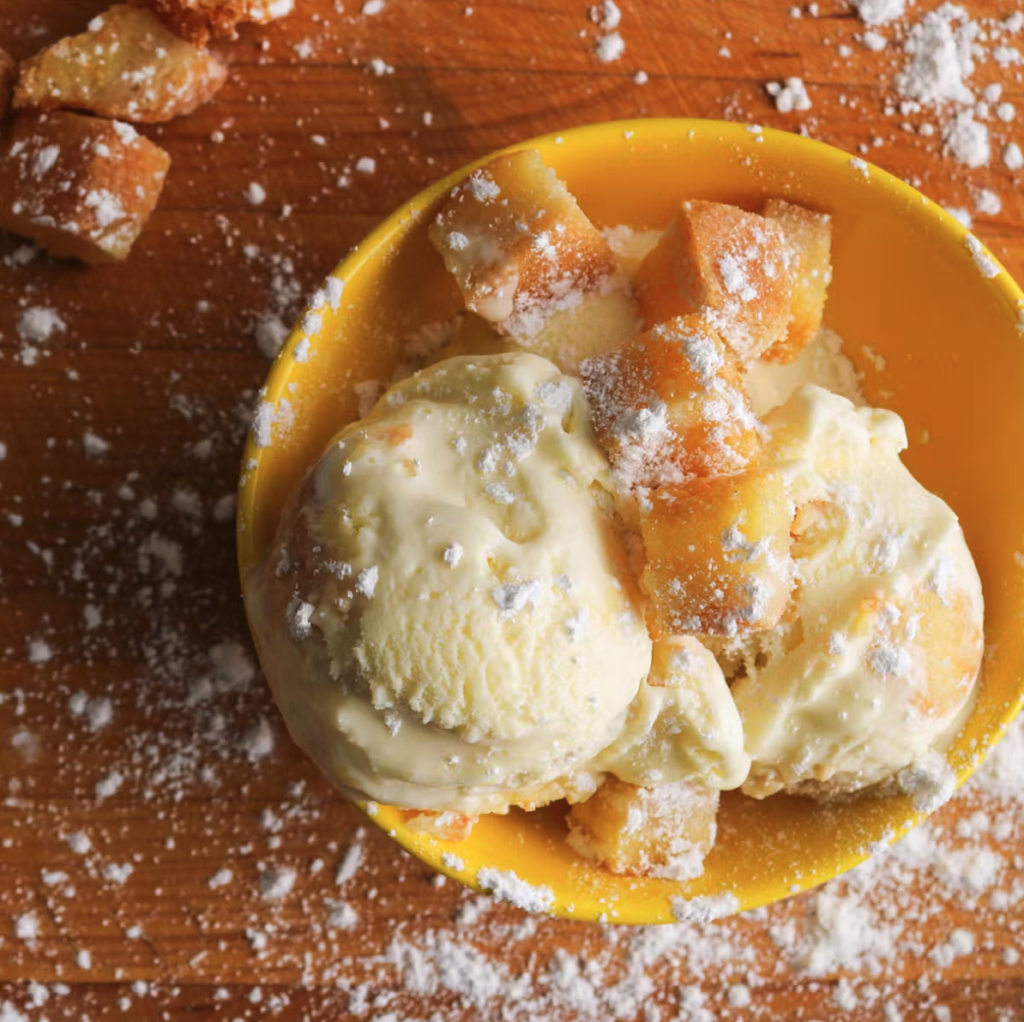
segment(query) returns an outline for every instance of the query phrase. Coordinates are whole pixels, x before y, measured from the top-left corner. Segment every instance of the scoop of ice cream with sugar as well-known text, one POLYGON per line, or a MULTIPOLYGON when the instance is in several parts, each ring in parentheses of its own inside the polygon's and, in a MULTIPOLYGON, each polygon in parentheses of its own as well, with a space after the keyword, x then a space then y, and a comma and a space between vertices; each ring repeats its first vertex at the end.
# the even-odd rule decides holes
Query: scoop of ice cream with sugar
POLYGON ((591 793, 599 781, 590 762, 619 735, 651 661, 651 648, 624 544, 617 531, 607 462, 594 438, 581 386, 542 357, 519 353, 450 359, 392 387, 371 415, 338 433, 287 507, 268 561, 248 581, 250 613, 265 672, 294 738, 335 782, 352 794, 412 808, 487 812, 591 793))
POLYGON ((732 688, 753 766, 742 790, 759 798, 784 789, 824 795, 853 790, 891 778, 895 773, 946 745, 969 708, 983 650, 983 603, 979 577, 955 514, 916 480, 898 458, 907 441, 902 420, 892 412, 855 406, 845 399, 813 385, 802 387, 764 419, 770 434, 765 461, 786 471, 795 507, 792 550, 797 576, 792 609, 778 630, 746 641, 745 674, 732 688))
POLYGON ((598 759, 603 769, 627 783, 646 788, 683 781, 725 791, 740 786, 749 773, 750 759, 745 750, 742 722, 721 669, 711 652, 692 636, 679 636, 654 642, 650 673, 639 689, 621 733, 598 759))

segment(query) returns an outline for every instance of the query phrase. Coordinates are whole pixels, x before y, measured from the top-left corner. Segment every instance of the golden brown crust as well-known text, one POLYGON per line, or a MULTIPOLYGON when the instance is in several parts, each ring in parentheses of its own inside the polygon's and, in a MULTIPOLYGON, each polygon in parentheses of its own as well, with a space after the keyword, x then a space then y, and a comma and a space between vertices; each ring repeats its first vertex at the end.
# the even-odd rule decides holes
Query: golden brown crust
POLYGON ((567 841, 581 855, 604 866, 615 873, 638 876, 654 875, 690 879, 701 874, 705 857, 714 844, 719 791, 701 786, 677 781, 653 788, 637 787, 610 776, 590 799, 571 808, 567 818, 570 830, 567 841))
POLYGON ((59 111, 46 113, 24 112, 18 115, 0 160, 0 227, 34 240, 54 256, 80 259, 91 264, 124 259, 156 204, 170 163, 169 155, 125 124, 59 111))
POLYGON ((634 281, 645 323, 649 328, 678 316, 702 312, 742 362, 748 363, 785 338, 790 315, 790 276, 786 267, 783 229, 776 223, 730 205, 696 200, 684 203, 658 243, 641 264, 634 281))
POLYGON ((649 502, 641 508, 641 532, 648 559, 641 582, 650 599, 648 626, 654 639, 688 632, 727 636, 772 628, 779 621, 789 601, 793 577, 789 537, 793 514, 783 472, 769 469, 754 469, 740 474, 693 480, 681 486, 667 486, 651 493, 649 502))
POLYGON ((120 4, 94 19, 85 33, 60 40, 22 64, 14 101, 16 108, 84 110, 102 116, 142 123, 162 122, 190 113, 213 97, 226 82, 226 69, 213 54, 191 45, 168 30, 152 12, 120 4))
POLYGON ((284 16, 291 12, 294 5, 286 0, 130 0, 134 6, 151 8, 167 26, 184 38, 200 46, 205 45, 211 38, 226 39, 236 39, 238 25, 248 23, 263 24, 284 16))
POLYGON ((663 416, 666 431, 656 436, 633 482, 643 486, 657 486, 663 481, 741 471, 762 447, 761 429, 744 388, 742 368, 721 337, 701 315, 696 314, 669 320, 625 344, 619 351, 587 361, 581 369, 592 406, 596 433, 614 466, 629 457, 638 440, 630 426, 640 415, 663 416))
POLYGON ((792 315, 785 337, 765 352, 762 357, 772 361, 785 363, 793 361, 821 327, 826 295, 832 272, 830 256, 831 238, 831 218, 826 214, 818 213, 780 199, 769 199, 764 210, 764 216, 780 225, 784 231, 786 260, 792 283, 791 298, 792 315))

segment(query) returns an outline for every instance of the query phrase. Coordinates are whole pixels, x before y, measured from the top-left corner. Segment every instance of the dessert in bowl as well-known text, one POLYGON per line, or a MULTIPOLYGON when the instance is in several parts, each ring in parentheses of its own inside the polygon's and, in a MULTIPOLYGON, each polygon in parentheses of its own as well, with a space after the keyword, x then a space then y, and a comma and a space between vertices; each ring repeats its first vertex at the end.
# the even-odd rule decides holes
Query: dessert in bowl
POLYGON ((1017 563, 1024 483, 1005 472, 1024 449, 1019 289, 961 226, 910 188, 845 153, 780 132, 702 121, 642 121, 584 128, 531 142, 457 173, 411 201, 357 248, 320 291, 274 367, 257 413, 240 487, 239 548, 248 611, 264 667, 293 735, 328 774, 409 850, 456 878, 524 905, 573 917, 649 923, 712 916, 772 901, 836 875, 905 831, 964 780, 1020 707, 1022 572, 1017 563), (755 389, 751 364, 768 359, 829 362, 810 377, 831 386, 836 341, 815 333, 826 286, 825 320, 862 376, 863 406, 771 374, 755 389), (747 232, 761 247, 745 267, 715 258, 683 287, 678 256, 747 232), (491 250, 516 244, 525 221, 531 252, 495 273, 491 250), (569 284, 554 304, 537 304, 551 263, 569 284), (975 682, 982 651, 980 574, 985 593, 986 662, 975 682), (494 206, 481 236, 477 205, 494 206), (749 289, 759 300, 728 304, 749 289))

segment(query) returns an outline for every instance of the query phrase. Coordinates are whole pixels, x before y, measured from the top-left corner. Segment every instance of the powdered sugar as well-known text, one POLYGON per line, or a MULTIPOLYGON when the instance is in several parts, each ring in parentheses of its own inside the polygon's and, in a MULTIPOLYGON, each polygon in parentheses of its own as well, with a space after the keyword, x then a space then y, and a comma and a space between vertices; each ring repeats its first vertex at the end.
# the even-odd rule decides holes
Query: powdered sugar
POLYGON ((1001 156, 1002 161, 1005 167, 1012 171, 1017 171, 1024 168, 1024 155, 1019 144, 1012 142, 1004 146, 1001 156))
POLYGON ((373 597, 379 580, 379 569, 375 566, 371 566, 359 571, 354 588, 356 593, 368 599, 373 597))
POLYGON ((252 429, 253 441, 257 447, 269 447, 273 441, 273 435, 272 431, 275 414, 274 404, 267 401, 260 401, 253 416, 252 429))
POLYGON ((599 61, 607 63, 620 59, 625 51, 625 42, 619 33, 615 32, 598 38, 595 44, 595 55, 599 61))
POLYGON ((99 801, 109 798, 116 794, 120 789, 124 781, 123 775, 117 770, 113 770, 99 781, 95 784, 95 797, 99 801))
POLYGON ((985 253, 981 244, 973 234, 966 234, 965 239, 966 245, 978 269, 985 278, 990 279, 996 277, 1001 272, 998 264, 985 253))
POLYGON ((225 868, 220 868, 208 881, 207 886, 212 890, 217 890, 230 884, 233 878, 233 873, 231 869, 225 868))
POLYGON ((359 870, 363 861, 363 843, 357 839, 346 851, 335 872, 335 884, 340 887, 353 878, 359 870))
POLYGON ((39 923, 38 918, 35 913, 29 912, 16 918, 14 925, 15 936, 21 940, 30 942, 35 940, 39 934, 39 923))
POLYGON ((264 314, 258 320, 254 331, 257 346, 263 355, 269 360, 275 358, 287 337, 289 330, 282 320, 272 314, 264 314))
POLYGON ((250 763, 256 763, 266 758, 272 754, 275 744, 274 732, 267 720, 261 717, 255 726, 246 733, 243 739, 243 746, 246 757, 250 763))
POLYGON ((297 875, 295 869, 287 866, 266 869, 259 877, 259 890, 261 898, 266 901, 279 901, 285 898, 292 891, 297 875))
POLYGON ((110 448, 110 442, 90 430, 86 430, 82 435, 82 446, 87 457, 93 458, 97 458, 106 454, 110 448))
POLYGON ((614 0, 602 0, 602 2, 590 8, 590 16, 592 21, 604 30, 611 31, 617 28, 621 21, 621 11, 614 0))
POLYGON ((904 11, 906 0, 854 0, 858 15, 865 24, 873 26, 880 25, 885 25, 902 17, 904 11))
POLYGON ((960 111, 954 118, 947 129, 945 139, 950 152, 962 163, 971 168, 983 167, 988 165, 991 153, 988 127, 974 118, 972 111, 960 111))
POLYGON ((502 617, 507 618, 513 617, 527 607, 535 607, 544 596, 544 587, 539 580, 527 580, 520 582, 512 582, 506 583, 492 590, 492 598, 501 612, 502 617))
POLYGON ((757 292, 750 282, 742 262, 732 253, 727 252, 720 258, 719 268, 726 291, 731 295, 735 295, 742 301, 753 301, 757 296, 757 292))
POLYGON ((803 112, 811 109, 812 104, 803 81, 797 77, 792 77, 780 82, 771 82, 766 87, 766 91, 773 97, 776 108, 780 113, 803 112))
POLYGON ((530 912, 546 912, 554 905, 554 893, 545 885, 532 885, 524 881, 511 871, 502 871, 489 867, 484 867, 477 871, 476 881, 482 889, 490 893, 499 900, 504 901, 530 912))
POLYGON ((672 899, 672 910, 674 918, 680 923, 705 923, 732 915, 739 911, 739 903, 735 896, 730 894, 723 894, 714 896, 702 896, 689 899, 676 897, 672 899))
POLYGON ((17 326, 18 333, 22 340, 39 344, 47 342, 57 332, 65 332, 66 324, 57 311, 51 308, 38 306, 34 306, 25 310, 18 319, 17 326))
POLYGON ((992 190, 983 188, 977 190, 974 197, 975 205, 975 210, 978 214, 986 216, 996 216, 1002 211, 1002 202, 998 194, 992 190))
POLYGON ((931 813, 949 800, 955 789, 956 779, 944 756, 938 753, 930 753, 898 773, 897 780, 900 790, 904 793, 912 797, 914 808, 920 812, 931 813))
POLYGON ((936 10, 927 12, 908 34, 905 49, 911 60, 907 68, 896 77, 896 85, 901 94, 924 104, 934 105, 952 102, 968 104, 973 101, 973 93, 966 83, 974 69, 972 44, 979 31, 963 8, 945 2, 936 10))

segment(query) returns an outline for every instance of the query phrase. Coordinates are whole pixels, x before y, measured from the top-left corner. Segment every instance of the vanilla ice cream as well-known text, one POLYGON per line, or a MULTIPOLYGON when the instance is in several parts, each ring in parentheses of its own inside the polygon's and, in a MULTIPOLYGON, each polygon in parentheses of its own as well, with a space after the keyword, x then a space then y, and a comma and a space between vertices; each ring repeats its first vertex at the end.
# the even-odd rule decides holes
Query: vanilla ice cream
POLYGON ((753 765, 742 790, 759 798, 782 789, 827 794, 856 789, 888 778, 950 740, 969 705, 982 654, 983 603, 979 578, 955 515, 944 502, 920 485, 898 459, 907 442, 902 421, 893 412, 859 407, 816 386, 804 386, 764 419, 770 435, 764 462, 784 468, 794 501, 793 554, 798 580, 788 626, 755 640, 747 651, 746 674, 732 687, 753 765))
POLYGON ((620 734, 651 661, 651 648, 627 554, 616 529, 608 463, 593 436, 581 385, 541 357, 520 353, 450 359, 398 384, 384 396, 370 416, 346 428, 333 440, 286 509, 268 561, 247 582, 247 600, 264 670, 295 739, 341 788, 355 795, 412 808, 486 812, 591 794, 601 779, 590 762, 620 734))
POLYGON ((712 653, 694 637, 680 636, 654 643, 651 669, 634 700, 623 731, 598 759, 601 767, 626 782, 644 788, 684 781, 720 790, 736 788, 747 778, 751 761, 744 749, 743 725, 724 676, 712 653))

